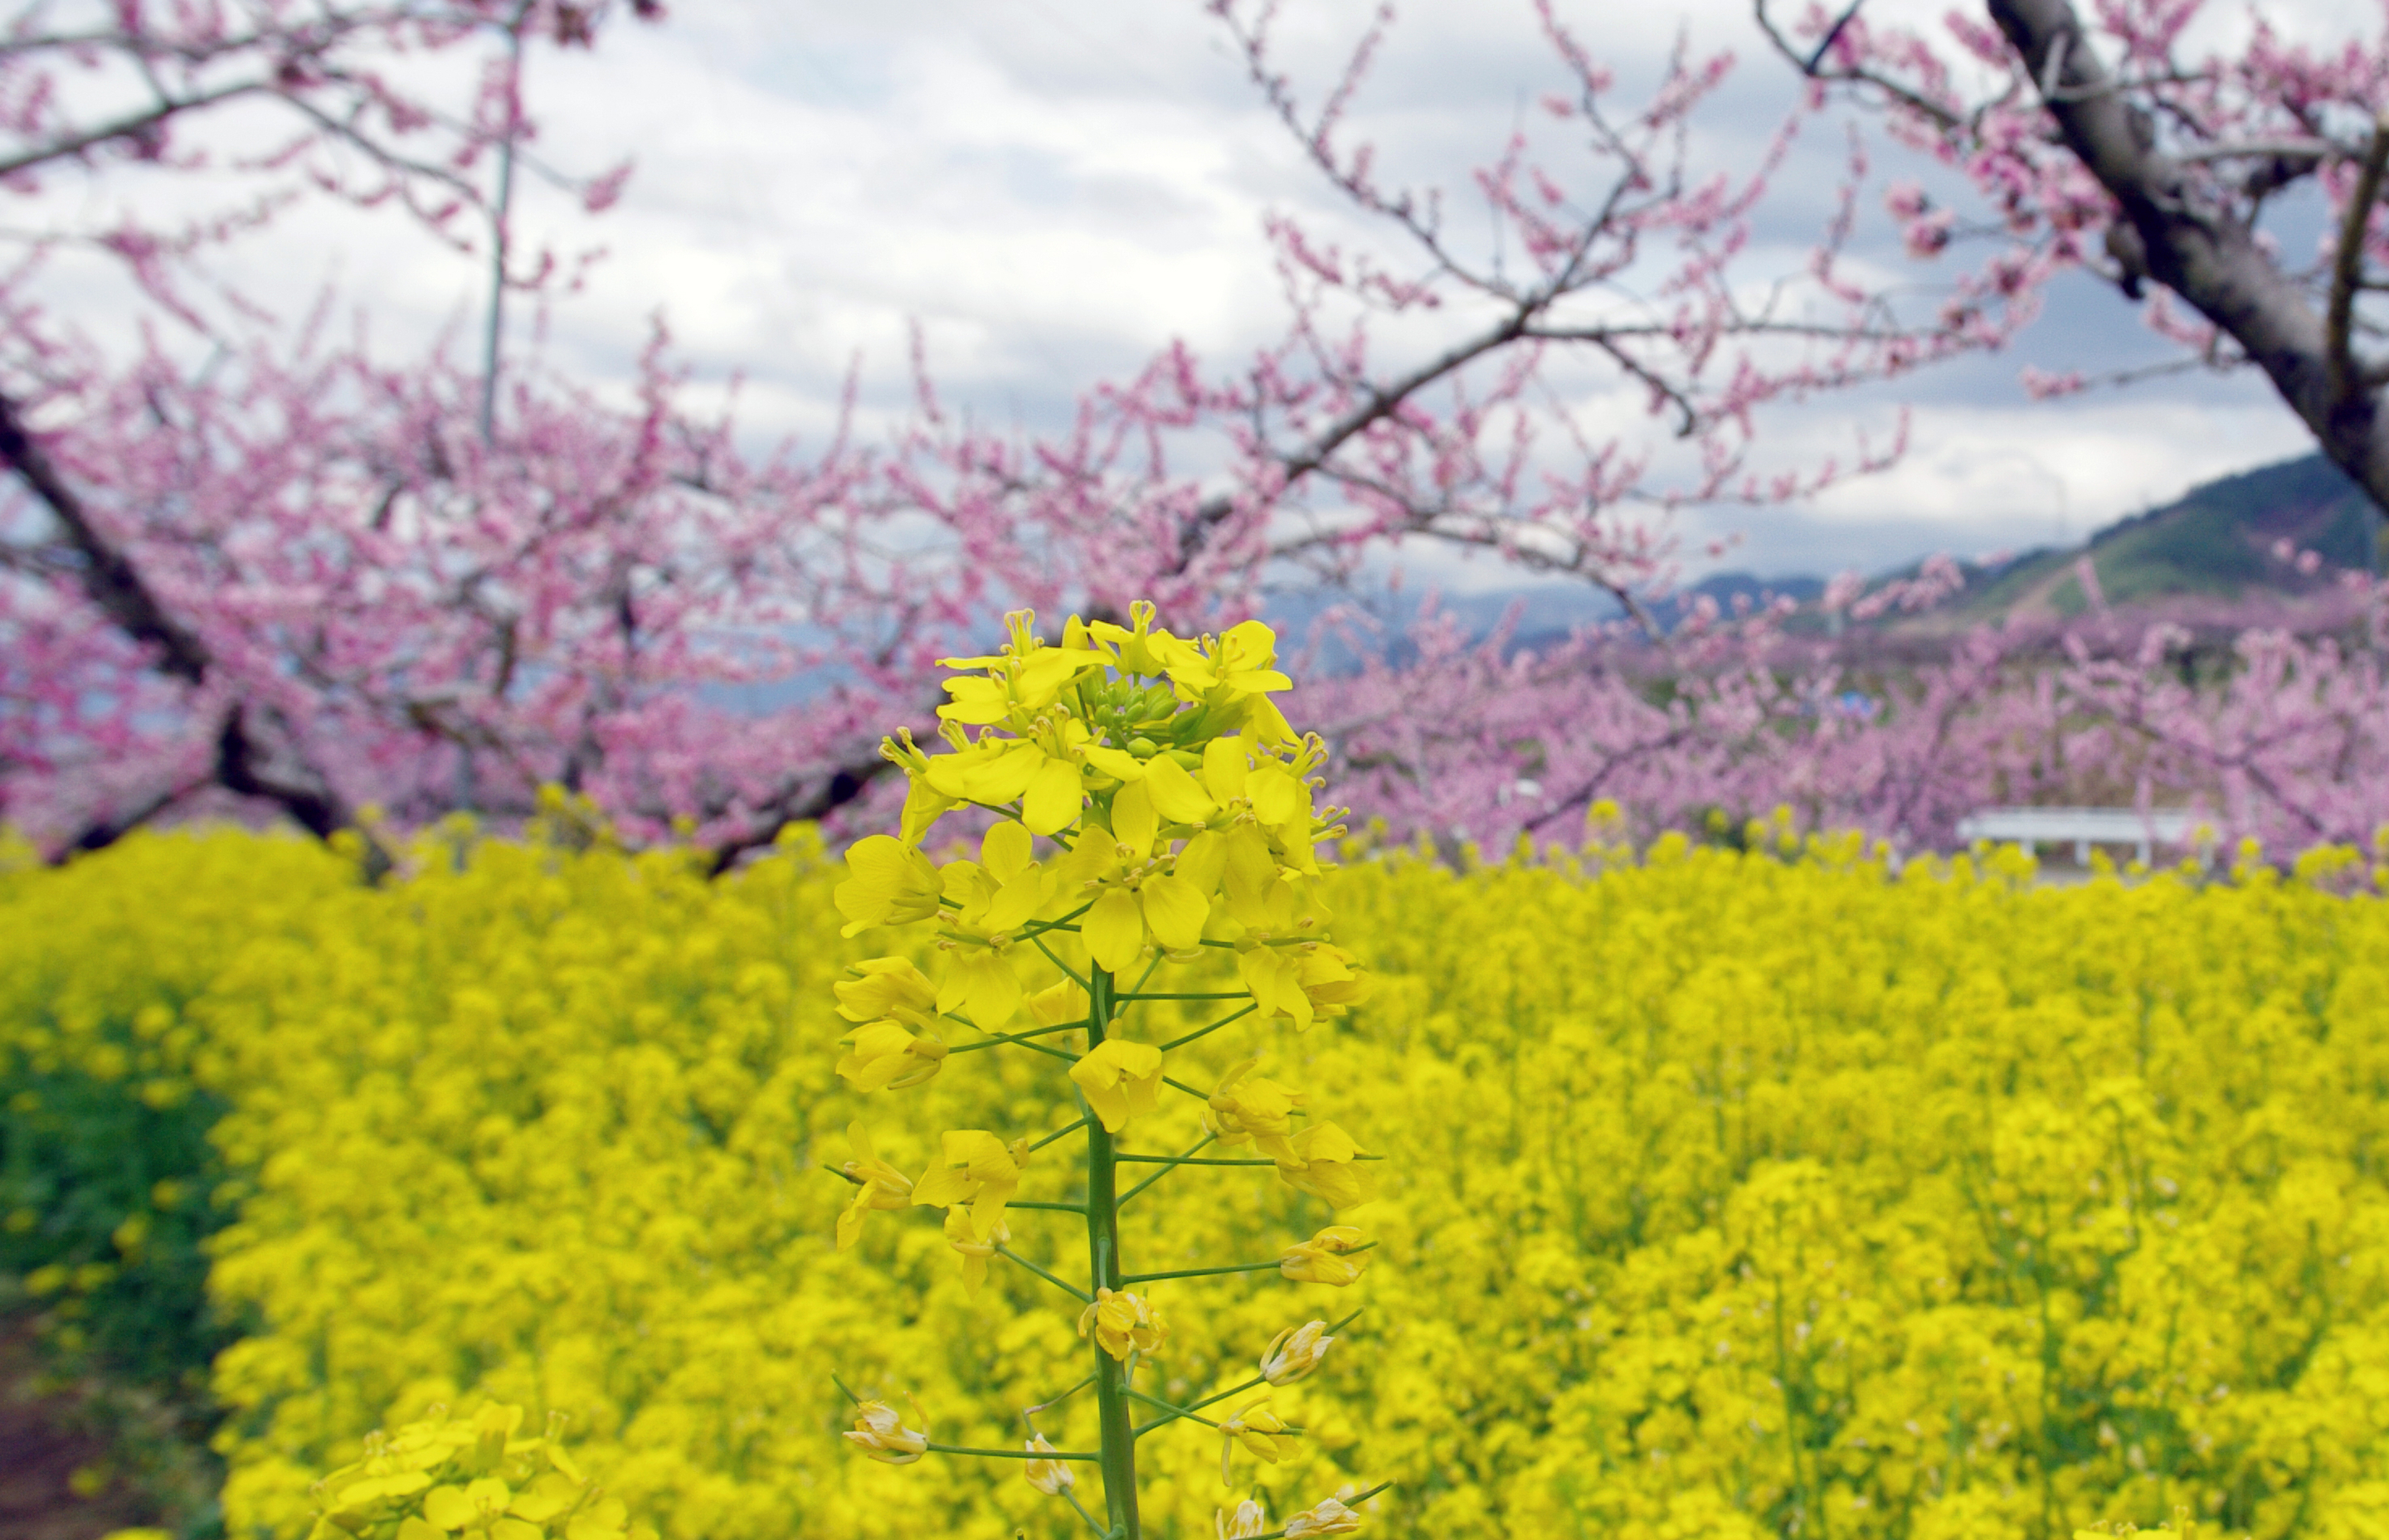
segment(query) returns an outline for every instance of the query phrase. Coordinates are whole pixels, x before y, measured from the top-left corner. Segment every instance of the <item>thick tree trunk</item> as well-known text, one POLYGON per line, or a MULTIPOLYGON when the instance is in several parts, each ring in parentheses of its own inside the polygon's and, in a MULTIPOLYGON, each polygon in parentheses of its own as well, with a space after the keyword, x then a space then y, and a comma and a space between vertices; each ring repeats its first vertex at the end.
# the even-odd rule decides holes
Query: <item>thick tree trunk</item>
POLYGON ((2348 363, 2344 319, 2323 313, 2257 244, 2255 231, 2203 202, 2190 169, 2158 150, 2147 113, 2128 99, 2096 55, 2070 0, 1988 0, 1988 11, 2038 84, 2070 148, 2117 202, 2129 227, 2117 239, 2148 275, 2175 292, 2239 344, 2312 433, 2325 455, 2363 487, 2384 515, 2389 516, 2389 415, 2382 411, 2381 390, 2348 363))

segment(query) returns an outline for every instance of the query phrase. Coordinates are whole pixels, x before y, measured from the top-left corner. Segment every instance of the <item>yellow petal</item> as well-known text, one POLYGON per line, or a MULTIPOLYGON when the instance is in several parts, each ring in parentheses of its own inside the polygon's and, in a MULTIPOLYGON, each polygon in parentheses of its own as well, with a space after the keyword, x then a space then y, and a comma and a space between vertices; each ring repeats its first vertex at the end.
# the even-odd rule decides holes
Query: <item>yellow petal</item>
POLYGON ((1023 795, 1047 757, 1035 744, 1018 742, 993 759, 967 773, 963 782, 970 799, 985 804, 1001 804, 1023 795))
POLYGON ((1150 762, 1146 778, 1142 783, 1151 797, 1153 807, 1163 821, 1175 823, 1199 822, 1217 811, 1217 806, 1185 769, 1166 755, 1158 756, 1150 762))
POLYGON ((1133 964, 1143 947, 1145 930, 1136 897, 1124 889, 1114 888, 1106 890, 1081 920, 1081 937, 1096 965, 1113 974, 1121 974, 1133 964))
POLYGON ((1207 899, 1219 889, 1225 870, 1229 850, 1229 837, 1216 831, 1205 830, 1193 837, 1180 853, 1174 864, 1175 874, 1183 879, 1207 899))
POLYGON ((1241 737, 1231 734, 1213 739, 1204 748, 1204 783, 1213 800, 1225 803, 1246 795, 1247 761, 1246 757, 1247 745, 1241 737))
POLYGON ((1070 1077, 1079 1084, 1091 1109, 1108 1132, 1118 1133, 1127 1126, 1131 1114, 1128 1098, 1116 1081, 1101 1073, 1086 1073, 1090 1066, 1082 1061, 1071 1069, 1070 1077))
POLYGON ((423 1514, 428 1521, 443 1530, 453 1532, 460 1530, 476 1517, 473 1507, 461 1488, 452 1485, 442 1485, 432 1489, 424 1495, 423 1514))
POLYGON ((1150 851, 1158 832, 1159 822, 1146 781, 1123 785, 1114 797, 1111 822, 1117 843, 1135 853, 1134 859, 1141 859, 1150 851))
POLYGON ((1000 1032, 1015 1014, 1024 995, 1020 985, 1007 960, 990 948, 974 948, 950 964, 950 974, 962 976, 963 1001, 972 1024, 986 1032, 1000 1032))
POLYGON ((1271 760, 1253 771, 1248 782, 1249 795, 1255 814, 1265 823, 1273 826, 1289 822, 1298 809, 1304 789, 1292 772, 1281 763, 1271 760))
POLYGON ((1082 750, 1086 762, 1092 768, 1115 780, 1126 783, 1143 780, 1146 772, 1145 763, 1122 750, 1091 744, 1082 750))
POLYGON ((1182 951, 1198 944, 1209 909, 1207 899, 1193 884, 1177 874, 1148 878, 1141 888, 1143 914, 1156 939, 1169 951, 1182 951))
POLYGON ((1033 846, 1029 831, 1018 823, 1006 820, 996 822, 983 837, 981 844, 981 864, 999 885, 1009 883, 1032 862, 1033 846))
POLYGON ((409 1515, 401 1521, 394 1540, 443 1540, 444 1532, 418 1517, 409 1515))
POLYGON ((1028 831, 1050 836, 1076 823, 1083 806, 1083 788, 1079 769, 1068 760, 1050 758, 1040 769, 1024 795, 1022 818, 1028 831))

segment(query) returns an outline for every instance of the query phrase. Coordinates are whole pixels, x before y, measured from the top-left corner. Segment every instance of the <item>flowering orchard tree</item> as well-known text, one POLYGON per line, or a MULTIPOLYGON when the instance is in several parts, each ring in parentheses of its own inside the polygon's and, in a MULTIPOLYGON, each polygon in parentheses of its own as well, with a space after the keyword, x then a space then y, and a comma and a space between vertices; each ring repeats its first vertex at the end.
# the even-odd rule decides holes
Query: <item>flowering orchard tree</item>
MULTIPOLYGON (((1987 0, 1987 27, 1963 9, 1948 12, 1937 38, 1871 19, 1859 0, 1834 13, 1812 3, 1789 32, 1773 23, 1762 0, 1757 13, 1776 46, 1825 88, 1881 109, 1895 138, 1962 173, 1989 205, 1989 222, 1970 227, 1911 185, 1893 190, 1911 253, 1929 257, 1964 233, 1991 236, 2001 247, 1984 270, 2011 301, 2069 268, 2093 271, 2147 307, 2149 325, 2181 350, 2174 369, 2260 369, 2330 458, 2389 511, 2389 358, 2372 303, 2389 284, 2389 223, 2381 216, 2383 176, 2389 168, 2389 28, 2331 51, 2296 45, 2252 8, 2248 45, 2237 56, 2188 57, 2183 36, 2205 7, 2199 0, 2102 0, 2087 19, 2070 0, 1987 0), (2319 192, 2330 215, 2312 253, 2284 251, 2270 223, 2299 191, 2319 192)), ((2074 374, 2031 377, 2038 394, 2063 394, 2091 382, 2074 374)))
MULTIPOLYGON (((1688 127, 1726 80, 1727 60, 1678 56, 1648 99, 1630 104, 1547 2, 1537 6, 1562 86, 1476 175, 1499 235, 1455 236, 1434 193, 1395 187, 1346 123, 1383 23, 1314 106, 1274 62, 1268 7, 1212 5, 1261 94, 1349 211, 1385 238, 1348 249, 1288 219, 1269 226, 1288 310, 1284 335, 1247 361, 1214 365, 1173 346, 1131 379, 1089 389, 1067 426, 1040 438, 990 435, 948 412, 921 365, 917 411, 893 436, 751 453, 730 424, 687 413, 660 334, 626 407, 497 355, 500 303, 552 281, 549 255, 515 249, 510 199, 517 168, 542 171, 523 87, 530 44, 590 45, 610 19, 604 6, 394 3, 189 12, 131 4, 53 28, 37 6, 0 45, 0 122, 12 191, 51 218, 53 187, 254 184, 248 201, 154 230, 126 216, 39 230, 0 281, 0 812, 61 852, 99 847, 146 821, 229 806, 277 813, 318 833, 466 810, 507 819, 560 785, 623 839, 694 838, 727 865, 796 819, 880 816, 883 726, 928 717, 931 666, 1007 605, 1113 617, 1148 592, 1182 631, 1247 615, 1262 582, 1296 571, 1333 579, 1395 542, 1480 549, 1607 589, 1634 612, 1671 571, 1666 510, 1679 502, 1795 498, 1896 454, 1899 434, 1804 463, 1761 456, 1767 408, 2000 344, 2029 317, 2035 286, 1998 261, 1918 315, 1847 261, 1864 169, 1855 155, 1812 253, 1787 274, 1753 256, 1755 213, 1812 104, 1789 116, 1759 163, 1725 175, 1693 163, 1688 127), (243 234, 305 197, 397 208, 492 266, 491 324, 477 369, 440 354, 394 368, 307 324, 277 323, 228 281, 243 234), (119 261, 150 307, 134 345, 102 346, 54 312, 47 285, 78 250, 119 261), (1651 416, 1621 425, 1575 404, 1601 384, 1629 386, 1651 416), (458 105, 390 83, 441 78, 422 63, 454 62, 458 105)), ((1793 647, 1760 616, 1670 637, 1590 637, 1538 661, 1435 641, 1418 669, 1364 674, 1322 717, 1376 792, 1361 806, 1407 828, 1545 829, 1608 795, 1647 808, 1798 807, 1922 840, 1945 839, 1970 742, 2024 762, 2055 752, 2017 736, 2072 720, 2013 638, 1968 644, 2009 660, 1905 670, 1872 715, 1831 708, 1843 662, 1793 647)), ((2279 799, 2227 806, 2244 755, 2214 734, 2215 692, 2151 687, 2132 719, 2214 746, 2200 775, 2149 783, 2255 828, 2279 799)), ((2066 742, 2115 758, 2106 779, 2131 787, 2149 756, 2146 727, 2066 742)), ((577 185, 594 207, 620 186, 614 172, 577 185)))

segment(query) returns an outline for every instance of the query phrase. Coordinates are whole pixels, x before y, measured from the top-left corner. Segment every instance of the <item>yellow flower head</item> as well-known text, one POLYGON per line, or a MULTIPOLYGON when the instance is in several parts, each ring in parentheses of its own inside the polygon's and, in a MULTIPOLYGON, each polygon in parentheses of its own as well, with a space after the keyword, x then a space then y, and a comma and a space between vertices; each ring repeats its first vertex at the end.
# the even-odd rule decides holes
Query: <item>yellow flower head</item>
POLYGON ((948 1207, 967 1203, 974 1240, 990 1244, 1003 1222, 1005 1205, 1016 1192, 1022 1170, 1028 1159, 1028 1141, 1024 1138, 1007 1144, 991 1132, 981 1130, 946 1131, 941 1137, 941 1163, 932 1167, 911 1190, 912 1204, 948 1207))
POLYGON ((997 1248, 1011 1240, 1007 1224, 998 1219, 990 1233, 982 1241, 969 1211, 960 1206, 949 1208, 943 1227, 946 1241, 960 1256, 966 1294, 974 1299, 982 1288, 997 1248))
POLYGON ((856 1194, 837 1223, 837 1250, 850 1249, 859 1237, 868 1213, 874 1210, 899 1211, 912 1203, 913 1184, 902 1173, 877 1158, 867 1126, 859 1120, 850 1125, 847 1132, 856 1158, 844 1163, 843 1173, 857 1185, 856 1194))
POLYGON ((918 1403, 913 1403, 914 1418, 926 1426, 917 1430, 904 1426, 898 1413, 885 1403, 872 1399, 857 1405, 855 1429, 843 1434, 875 1460, 898 1466, 917 1461, 926 1452, 930 1440, 918 1403))
POLYGON ((1271 1393, 1265 1391, 1218 1423, 1218 1430, 1223 1437, 1221 1462, 1222 1485, 1230 1483, 1233 1453, 1239 1444, 1264 1462, 1276 1464, 1294 1436, 1270 1405, 1271 1393))
POLYGON ((1310 1240, 1287 1248, 1281 1256, 1280 1268, 1282 1275, 1295 1281, 1321 1283, 1337 1287, 1349 1286, 1366 1270, 1370 1258, 1363 1247, 1362 1231, 1352 1226, 1331 1226, 1317 1231, 1310 1240))
POLYGON ((1082 1340, 1092 1334, 1098 1346, 1114 1357, 1124 1362, 1132 1351, 1151 1355, 1167 1340, 1168 1328, 1148 1302, 1133 1292, 1099 1288, 1095 1298, 1081 1314, 1078 1331, 1082 1340))
POLYGON ((1339 1211, 1373 1201, 1376 1195, 1374 1174, 1360 1160, 1363 1152, 1347 1131, 1330 1121, 1312 1124, 1288 1141, 1293 1159, 1279 1159, 1278 1174, 1289 1186, 1319 1197, 1339 1211))
POLYGON ((1274 1337, 1260 1357, 1258 1368, 1264 1379, 1273 1386, 1296 1382, 1315 1372, 1335 1338, 1326 1335, 1326 1322, 1314 1319, 1298 1328, 1287 1328, 1274 1337))
POLYGON ((1307 1537, 1352 1534, 1360 1529, 1362 1516, 1339 1500, 1332 1497, 1322 1500, 1309 1510, 1291 1516, 1282 1531, 1287 1540, 1307 1540, 1307 1537))
POLYGON ((1122 1132, 1133 1116, 1155 1113, 1163 1072, 1163 1052, 1155 1046, 1109 1037, 1072 1065, 1068 1075, 1080 1088, 1107 1133, 1122 1132))
MULTIPOLYGON (((1075 1488, 1076 1481, 1068 1462, 1050 1457, 1024 1461, 1024 1475, 1030 1485, 1047 1495, 1057 1495, 1075 1488)), ((1054 1453, 1054 1447, 1041 1432, 1026 1442, 1024 1447, 1028 1454, 1049 1455, 1054 1453)))
POLYGON ((937 915, 942 883, 935 866, 917 849, 889 835, 871 835, 856 842, 845 854, 850 875, 833 891, 834 903, 848 921, 840 935, 850 937, 875 926, 903 924, 937 915))
POLYGON ((1284 1164, 1299 1161, 1289 1139, 1292 1112, 1304 1104, 1305 1097, 1272 1080, 1250 1075, 1261 1061, 1252 1057, 1231 1067, 1207 1099, 1204 1123, 1224 1147, 1233 1148, 1253 1141, 1262 1152, 1284 1164))

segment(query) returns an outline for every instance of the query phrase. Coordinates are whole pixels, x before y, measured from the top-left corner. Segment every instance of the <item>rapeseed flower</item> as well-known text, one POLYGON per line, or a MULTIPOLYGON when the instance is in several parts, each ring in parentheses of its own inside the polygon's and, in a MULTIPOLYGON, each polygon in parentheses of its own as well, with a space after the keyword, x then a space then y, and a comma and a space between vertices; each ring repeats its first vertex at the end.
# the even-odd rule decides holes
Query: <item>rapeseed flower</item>
POLYGON ((916 1035, 894 1020, 882 1020, 866 1025, 838 1040, 849 1050, 837 1063, 836 1072, 862 1092, 890 1088, 906 1088, 925 1082, 937 1075, 947 1055, 947 1046, 934 1035, 916 1035))
POLYGON ((1005 1205, 1016 1193, 1022 1171, 1029 1157, 1028 1141, 1024 1138, 1007 1143, 990 1131, 975 1130, 948 1131, 941 1136, 942 1160, 912 1187, 909 1202, 915 1205, 955 1207, 967 1203, 973 1237, 979 1243, 994 1244, 996 1231, 1002 1228, 1005 1205))
POLYGON ((1376 1195, 1375 1177, 1361 1160, 1364 1153, 1348 1133, 1333 1122, 1314 1122, 1287 1141, 1290 1156, 1278 1157, 1277 1173, 1287 1185, 1322 1199, 1339 1212, 1373 1201, 1376 1195))
POLYGON ((1371 1258, 1362 1246, 1362 1233, 1356 1226, 1330 1226, 1316 1232, 1310 1240, 1286 1248, 1281 1258, 1280 1270, 1288 1279, 1345 1287, 1358 1280, 1368 1266, 1371 1258))
POLYGON ((926 1426, 918 1430, 905 1426, 896 1410, 882 1401, 865 1400, 857 1404, 855 1428, 842 1434, 875 1460, 895 1466, 917 1462, 926 1451, 931 1441, 917 1402, 913 1403, 914 1418, 926 1426))
POLYGON ((1303 1164, 1290 1140, 1292 1113, 1303 1106, 1306 1098, 1275 1081, 1250 1074, 1261 1063, 1258 1057, 1242 1060, 1227 1071, 1207 1100, 1204 1125, 1228 1149, 1254 1142, 1261 1152, 1284 1165, 1303 1164))
POLYGON ((840 935, 850 937, 875 927, 904 924, 938 914, 943 883, 935 866, 917 849, 888 835, 871 835, 856 841, 845 856, 851 875, 835 890, 834 901, 848 922, 840 935))
MULTIPOLYGON (((1068 1461, 1051 1458, 1041 1458, 1024 1461, 1024 1477, 1033 1488, 1048 1495, 1057 1495, 1074 1489, 1077 1483, 1068 1461)), ((1024 1445, 1025 1452, 1048 1456, 1054 1452, 1054 1447, 1041 1433, 1030 1437, 1024 1445)))
POLYGON ((1314 1373, 1335 1339, 1326 1334, 1326 1322, 1315 1319, 1297 1328, 1284 1329, 1266 1347, 1258 1365, 1262 1377, 1272 1386, 1297 1382, 1314 1373))
POLYGON ((1255 1540, 1268 1532, 1269 1524, 1266 1511, 1262 1505, 1254 1499, 1247 1498, 1239 1502, 1233 1517, 1215 1509, 1215 1534, 1218 1540, 1255 1540))
POLYGON ((1072 1065, 1068 1073, 1107 1132, 1117 1134, 1124 1130, 1134 1116, 1153 1114, 1156 1107, 1158 1090, 1163 1078, 1164 1055, 1157 1047, 1119 1038, 1107 1038, 1072 1065))
POLYGON ((1270 1393, 1264 1392, 1219 1421, 1218 1432, 1222 1435, 1221 1484, 1230 1483, 1232 1457, 1239 1444, 1259 1459, 1271 1464, 1278 1463, 1285 1448, 1291 1445, 1294 1435, 1270 1405, 1270 1393))
POLYGON ((837 1247, 843 1252, 854 1245, 870 1211, 900 1211, 913 1203, 913 1184, 905 1175, 878 1158, 867 1126, 859 1121, 849 1125, 848 1137, 855 1157, 843 1164, 843 1174, 856 1184, 856 1192, 837 1223, 837 1247))
POLYGON ((949 1209, 943 1227, 946 1241, 960 1258, 966 1294, 975 1298, 984 1284, 991 1259, 1011 1238, 1008 1226, 1000 1219, 983 1239, 968 1210, 957 1205, 949 1209))
POLYGON ((1361 1528, 1361 1516, 1339 1500, 1330 1497, 1322 1500, 1308 1510, 1290 1516, 1282 1531, 1286 1540, 1300 1540, 1304 1537, 1352 1534, 1361 1528))
POLYGON ((1168 1338, 1168 1328, 1147 1301, 1133 1292, 1098 1287, 1094 1300, 1086 1306, 1078 1322, 1079 1334, 1083 1340, 1092 1334, 1096 1345, 1113 1357, 1124 1361, 1132 1352, 1149 1355, 1156 1351, 1168 1338))

